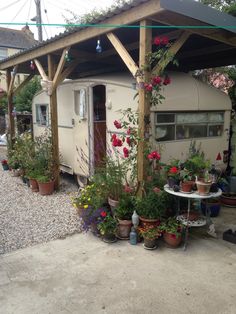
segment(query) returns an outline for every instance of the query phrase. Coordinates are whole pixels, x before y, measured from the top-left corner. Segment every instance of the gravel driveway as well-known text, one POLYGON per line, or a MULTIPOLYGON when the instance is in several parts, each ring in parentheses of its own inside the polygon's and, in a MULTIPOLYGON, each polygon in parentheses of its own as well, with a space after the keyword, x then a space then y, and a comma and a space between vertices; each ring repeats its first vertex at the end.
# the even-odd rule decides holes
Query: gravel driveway
MULTIPOLYGON (((10 171, 3 171, 0 165, 0 174, 1 178, 0 183, 0 254, 12 251, 17 249, 52 240, 65 237, 80 231, 80 222, 76 210, 71 204, 70 197, 70 193, 75 193, 78 189, 75 183, 68 177, 64 176, 61 180, 60 190, 49 196, 42 196, 37 193, 33 193, 22 181, 20 177, 12 177, 10 171)), ((0 146, 0 161, 5 157, 6 149, 0 146)))

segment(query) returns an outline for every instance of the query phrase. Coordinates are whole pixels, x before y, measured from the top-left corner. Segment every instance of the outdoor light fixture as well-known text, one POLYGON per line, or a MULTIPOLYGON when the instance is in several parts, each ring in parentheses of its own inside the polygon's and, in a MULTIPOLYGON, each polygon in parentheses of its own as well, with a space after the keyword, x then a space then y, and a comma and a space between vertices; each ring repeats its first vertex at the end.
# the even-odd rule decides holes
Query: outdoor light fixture
POLYGON ((102 48, 100 43, 100 39, 98 39, 97 42, 96 51, 97 53, 101 53, 102 52, 102 48))

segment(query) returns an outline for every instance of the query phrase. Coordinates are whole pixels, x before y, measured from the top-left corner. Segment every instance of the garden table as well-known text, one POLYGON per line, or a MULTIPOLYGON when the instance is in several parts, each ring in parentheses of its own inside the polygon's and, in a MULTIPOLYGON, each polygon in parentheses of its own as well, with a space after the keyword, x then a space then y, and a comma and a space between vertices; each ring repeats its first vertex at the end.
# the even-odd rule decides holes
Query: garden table
POLYGON ((189 227, 199 227, 203 226, 207 224, 209 227, 209 231, 207 232, 211 235, 215 235, 215 229, 214 224, 211 219, 210 217, 210 213, 206 201, 206 217, 199 217, 199 219, 193 220, 194 221, 189 220, 190 208, 191 203, 191 199, 198 199, 196 200, 206 199, 215 198, 219 197, 222 193, 221 189, 218 189, 218 191, 214 193, 210 193, 206 195, 201 195, 196 191, 188 193, 180 192, 182 191, 176 192, 166 184, 163 189, 168 193, 173 195, 179 197, 187 198, 188 202, 187 217, 183 215, 178 215, 177 218, 186 228, 184 244, 184 249, 185 251, 187 247, 188 235, 188 231, 189 227))

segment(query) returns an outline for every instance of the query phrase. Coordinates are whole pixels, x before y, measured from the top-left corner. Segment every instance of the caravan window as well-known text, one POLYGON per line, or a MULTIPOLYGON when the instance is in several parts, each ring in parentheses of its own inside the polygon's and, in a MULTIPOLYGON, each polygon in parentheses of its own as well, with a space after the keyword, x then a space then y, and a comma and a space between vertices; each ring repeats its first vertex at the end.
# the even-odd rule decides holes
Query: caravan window
POLYGON ((85 89, 81 89, 74 92, 74 108, 75 114, 80 116, 81 119, 84 119, 86 115, 86 93, 85 89))
POLYGON ((209 112, 187 113, 182 112, 180 113, 155 113, 155 136, 156 140, 161 141, 171 141, 176 140, 198 138, 211 137, 215 137, 223 135, 224 117, 224 112, 209 112))
POLYGON ((40 125, 48 125, 48 105, 46 104, 36 104, 36 123, 40 125))

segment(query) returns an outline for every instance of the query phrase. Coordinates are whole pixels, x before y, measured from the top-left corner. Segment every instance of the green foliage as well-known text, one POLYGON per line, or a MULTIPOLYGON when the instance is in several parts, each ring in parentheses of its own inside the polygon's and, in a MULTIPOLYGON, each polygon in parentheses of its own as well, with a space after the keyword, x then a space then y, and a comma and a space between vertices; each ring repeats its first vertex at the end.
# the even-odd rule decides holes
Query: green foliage
POLYGON ((27 84, 22 88, 16 96, 14 105, 15 105, 17 111, 27 111, 31 112, 32 110, 32 100, 34 96, 37 92, 41 90, 40 80, 39 77, 35 77, 27 84))
POLYGON ((159 227, 147 227, 145 228, 139 227, 138 230, 140 234, 143 238, 151 240, 153 239, 153 240, 157 238, 161 235, 161 231, 160 231, 159 227))
POLYGON ((34 179, 37 179, 38 182, 43 183, 47 183, 51 181, 51 177, 48 175, 39 175, 34 179))
POLYGON ((143 198, 137 199, 137 212, 141 217, 149 219, 160 219, 163 215, 165 211, 166 207, 165 198, 165 192, 163 191, 158 192, 160 193, 156 193, 153 191, 149 191, 143 198))
POLYGON ((0 99, 0 114, 2 115, 6 113, 7 112, 8 100, 7 102, 7 97, 6 95, 1 98, 0 99))
POLYGON ((100 222, 98 223, 97 227, 101 234, 102 235, 106 235, 115 234, 117 226, 117 222, 115 218, 111 216, 112 215, 108 213, 104 219, 100 222))
POLYGON ((160 231, 161 230, 168 233, 173 234, 177 237, 181 236, 182 232, 183 225, 178 221, 177 221, 175 217, 171 217, 167 219, 167 221, 162 223, 160 227, 160 231))
POLYGON ((118 219, 125 220, 131 220, 132 215, 135 208, 136 202, 134 196, 131 195, 127 193, 125 193, 120 197, 118 206, 115 210, 115 215, 118 219))

